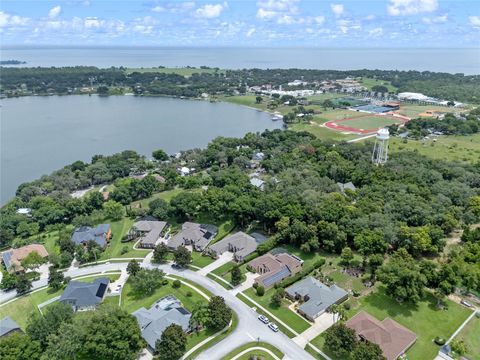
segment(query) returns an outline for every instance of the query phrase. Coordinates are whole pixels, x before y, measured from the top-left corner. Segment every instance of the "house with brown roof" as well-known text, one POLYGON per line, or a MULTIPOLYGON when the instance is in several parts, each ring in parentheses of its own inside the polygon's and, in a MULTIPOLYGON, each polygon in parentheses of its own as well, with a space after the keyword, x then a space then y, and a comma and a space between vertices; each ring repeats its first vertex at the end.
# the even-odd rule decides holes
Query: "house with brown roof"
POLYGON ((384 356, 389 360, 395 360, 407 351, 415 342, 417 337, 416 334, 401 325, 390 318, 386 318, 382 321, 380 321, 364 311, 363 310, 346 322, 346 326, 356 331, 356 333, 359 339, 369 341, 378 345, 382 350, 384 356))
POLYGON ((267 289, 286 278, 295 274, 301 270, 304 261, 294 255, 284 252, 274 255, 269 253, 254 259, 248 263, 248 267, 255 271, 255 272, 261 275, 255 279, 255 283, 262 286, 267 289))
POLYGON ((42 258, 48 258, 48 253, 44 246, 40 244, 31 244, 19 248, 6 251, 2 254, 2 259, 5 266, 8 272, 19 272, 24 270, 21 264, 22 260, 26 258, 29 254, 33 252, 37 252, 42 258))

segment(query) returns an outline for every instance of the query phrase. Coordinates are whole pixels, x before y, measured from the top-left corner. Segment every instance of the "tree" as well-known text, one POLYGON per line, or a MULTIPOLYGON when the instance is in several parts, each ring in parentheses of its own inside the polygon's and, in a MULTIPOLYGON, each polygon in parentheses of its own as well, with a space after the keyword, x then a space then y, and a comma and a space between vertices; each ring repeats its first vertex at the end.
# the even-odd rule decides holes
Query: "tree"
POLYGON ((256 104, 260 104, 263 100, 264 99, 260 96, 257 96, 255 100, 256 100, 256 104))
POLYGON ((468 351, 468 350, 467 346, 463 340, 454 338, 450 344, 452 350, 456 353, 461 356, 466 354, 468 351))
POLYGON ((106 217, 115 221, 121 220, 123 218, 125 211, 123 205, 115 201, 111 200, 110 200, 103 204, 103 207, 106 217))
POLYGON ((31 251, 21 262, 22 267, 26 268, 27 269, 35 269, 46 262, 46 259, 41 256, 37 251, 31 251))
POLYGON ((335 105, 334 104, 331 99, 327 99, 322 102, 322 106, 324 109, 325 111, 328 108, 334 108, 335 105))
POLYGON ((202 302, 198 302, 195 306, 192 312, 192 314, 189 323, 189 327, 193 330, 199 331, 197 330, 199 330, 208 323, 209 315, 208 306, 202 302))
POLYGON ((155 263, 161 263, 165 262, 168 256, 169 250, 166 244, 162 243, 161 243, 155 247, 153 254, 152 261, 155 263))
POLYGON ((379 254, 373 254, 369 256, 368 257, 368 266, 369 266, 372 278, 375 276, 377 270, 383 263, 384 259, 383 255, 379 254))
POLYGON ((63 272, 57 270, 54 266, 50 266, 49 269, 48 285, 54 290, 58 290, 62 287, 64 279, 64 275, 63 272))
POLYGON ((343 323, 340 322, 333 325, 325 331, 325 345, 333 354, 339 358, 348 358, 349 354, 353 351, 356 345, 356 335, 354 330, 349 328, 343 323))
POLYGON ((87 324, 84 339, 82 342, 82 352, 86 358, 93 359, 103 359, 130 360, 137 357, 138 353, 144 346, 144 340, 142 339, 141 332, 135 317, 119 307, 104 305, 90 315, 91 317, 87 324))
POLYGON ((165 161, 169 159, 169 157, 167 153, 163 150, 161 149, 157 149, 159 150, 155 150, 152 152, 152 156, 155 160, 160 161, 165 161))
POLYGON ((48 344, 48 339, 50 335, 58 333, 60 325, 64 323, 71 323, 73 316, 73 311, 71 306, 63 303, 55 302, 46 309, 43 316, 36 314, 30 318, 27 324, 26 331, 28 335, 31 339, 39 342, 44 350, 48 344))
POLYGON ((6 291, 14 289, 16 285, 16 282, 17 280, 15 275, 11 273, 5 273, 3 276, 2 282, 0 283, 0 287, 2 290, 6 290, 6 291))
POLYGON ((356 346, 351 355, 351 360, 386 360, 385 355, 384 357, 381 348, 377 344, 370 342, 366 340, 363 340, 358 342, 356 346))
POLYGON ((256 292, 257 296, 263 296, 265 293, 265 289, 262 285, 258 285, 256 289, 256 292))
POLYGON ((182 327, 176 324, 171 324, 166 328, 162 334, 160 339, 157 340, 155 348, 158 353, 161 360, 177 360, 181 358, 186 351, 186 347, 187 339, 186 334, 183 332, 182 327))
POLYGON ((19 333, 13 333, 13 334, 0 338, 0 359, 5 360, 39 360, 42 354, 42 350, 38 341, 32 341, 27 335, 19 333))
POLYGON ((163 199, 158 198, 153 200, 149 203, 149 211, 151 215, 159 219, 166 219, 171 215, 172 209, 172 208, 168 202, 163 199))
POLYGON ((282 288, 278 288, 272 296, 271 298, 271 302, 274 306, 278 307, 282 305, 282 302, 285 296, 285 290, 282 288))
POLYGON ((424 287, 426 283, 426 278, 421 272, 418 264, 408 252, 403 247, 393 254, 388 262, 384 264, 378 269, 377 274, 378 279, 386 285, 386 293, 399 301, 410 301, 414 303, 418 302, 423 295, 424 287))
POLYGON ((329 312, 333 314, 334 322, 343 321, 345 321, 347 318, 347 314, 344 306, 336 304, 334 304, 329 308, 329 312))
POLYGON ((376 254, 383 254, 387 249, 387 244, 381 231, 375 230, 370 230, 366 229, 361 232, 355 236, 354 241, 355 246, 361 254, 365 255, 376 254))
POLYGON ((184 246, 179 246, 174 252, 174 260, 177 265, 181 267, 185 267, 189 264, 190 264, 192 260, 190 251, 184 246))
POLYGON ((44 354, 44 358, 50 360, 77 360, 77 354, 82 350, 83 333, 85 329, 76 324, 70 323, 62 323, 57 333, 51 334, 48 338, 48 343, 47 348, 44 354))
POLYGON ((348 266, 354 258, 354 256, 353 252, 350 247, 346 247, 342 249, 341 255, 341 259, 342 263, 348 266))
POLYGON ((134 291, 136 293, 143 296, 147 296, 151 295, 162 285, 165 273, 161 270, 157 269, 140 269, 132 279, 132 288, 134 291))
POLYGON ((230 322, 232 318, 232 310, 226 305, 223 297, 217 296, 213 296, 210 300, 208 306, 208 313, 209 317, 206 326, 214 330, 219 330, 225 328, 230 322))
POLYGON ((141 269, 139 262, 137 260, 133 259, 134 260, 131 260, 127 266, 127 273, 132 276, 135 276, 141 269))
POLYGON ((15 285, 18 294, 21 295, 26 293, 29 292, 32 287, 33 286, 31 281, 25 273, 20 273, 22 274, 17 275, 15 285))
POLYGON ((237 266, 233 268, 231 272, 231 281, 232 285, 236 286, 240 284, 242 282, 243 278, 240 268, 237 266))

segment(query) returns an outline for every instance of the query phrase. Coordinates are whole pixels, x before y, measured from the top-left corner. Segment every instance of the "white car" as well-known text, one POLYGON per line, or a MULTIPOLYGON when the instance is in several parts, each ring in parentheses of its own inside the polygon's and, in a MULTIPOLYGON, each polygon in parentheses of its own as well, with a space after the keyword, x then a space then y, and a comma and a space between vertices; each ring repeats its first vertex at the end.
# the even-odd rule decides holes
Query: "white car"
POLYGON ((462 300, 461 303, 463 305, 470 308, 470 307, 474 306, 472 304, 464 300, 462 300))
POLYGON ((268 325, 268 326, 272 331, 276 332, 280 331, 279 330, 278 326, 271 322, 268 325))
POLYGON ((266 324, 270 323, 269 322, 269 319, 263 315, 259 315, 258 318, 260 321, 266 324))

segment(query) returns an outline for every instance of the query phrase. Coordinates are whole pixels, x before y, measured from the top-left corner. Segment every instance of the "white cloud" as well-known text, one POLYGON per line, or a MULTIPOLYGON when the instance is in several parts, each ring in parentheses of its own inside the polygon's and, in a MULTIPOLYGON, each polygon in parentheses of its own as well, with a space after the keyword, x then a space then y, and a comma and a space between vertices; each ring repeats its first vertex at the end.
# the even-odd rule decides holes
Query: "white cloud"
POLYGON ((282 15, 282 16, 278 18, 277 23, 280 24, 289 25, 295 23, 295 21, 292 16, 288 15, 282 15))
POLYGON ((371 21, 375 19, 376 18, 375 15, 371 14, 369 15, 367 15, 364 19, 364 20, 371 21))
POLYGON ((419 13, 430 12, 437 10, 438 6, 438 0, 390 0, 390 3, 387 7, 387 13, 393 16, 406 15, 414 15, 419 13))
POLYGON ((252 28, 248 30, 246 34, 246 37, 251 37, 256 31, 256 29, 254 28, 252 28))
POLYGON ((156 6, 151 9, 154 12, 161 13, 159 12, 164 12, 166 9, 164 7, 160 6, 156 6))
POLYGON ((264 9, 273 11, 284 12, 294 12, 298 11, 298 9, 295 4, 299 1, 297 0, 259 0, 261 1, 257 1, 257 6, 264 9))
POLYGON ((15 15, 11 15, 3 11, 0 11, 0 28, 9 27, 16 27, 23 26, 27 25, 30 20, 29 18, 15 15))
POLYGON ((85 28, 89 29, 90 28, 98 28, 101 26, 101 22, 98 18, 94 17, 88 17, 84 19, 84 24, 85 28))
POLYGON ((219 17, 222 11, 227 7, 227 3, 222 3, 224 4, 206 4, 196 10, 196 16, 202 18, 215 18, 219 17))
POLYGON ((273 18, 277 16, 277 12, 271 10, 267 10, 262 8, 259 8, 257 12, 257 18, 264 19, 269 19, 273 18))
POLYGON ((57 5, 58 6, 55 6, 49 10, 48 15, 49 18, 53 19, 59 16, 61 12, 61 6, 57 5))
POLYGON ((317 16, 312 19, 316 22, 315 23, 319 24, 319 25, 324 23, 325 21, 325 17, 323 16, 317 16))
POLYGON ((369 30, 369 35, 373 37, 378 37, 382 35, 383 35, 383 28, 379 27, 369 30))
POLYGON ((480 16, 470 16, 469 19, 469 24, 475 28, 476 28, 480 29, 480 16))
POLYGON ((332 11, 337 17, 342 15, 344 12, 344 5, 342 4, 331 4, 330 6, 332 11))
POLYGON ((300 12, 296 4, 299 0, 258 0, 257 5, 258 9, 256 14, 257 18, 264 20, 269 20, 276 19, 277 23, 282 24, 290 24, 299 21, 292 17, 300 12))
POLYGON ((427 24, 439 24, 447 22, 448 18, 448 14, 444 14, 444 15, 433 17, 423 17, 422 21, 427 24))

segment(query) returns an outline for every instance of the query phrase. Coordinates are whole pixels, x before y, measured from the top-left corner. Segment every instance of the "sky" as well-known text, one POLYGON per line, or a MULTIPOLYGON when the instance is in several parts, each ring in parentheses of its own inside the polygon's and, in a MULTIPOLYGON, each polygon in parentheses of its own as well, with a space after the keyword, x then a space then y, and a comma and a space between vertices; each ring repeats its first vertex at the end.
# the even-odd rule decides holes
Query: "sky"
POLYGON ((143 0, 63 0, 51 1, 1 0, 0 5, 0 42, 1 46, 18 45, 118 46, 186 46, 305 47, 353 47, 358 48, 381 47, 439 47, 443 48, 460 47, 480 47, 480 0, 370 0, 333 0, 275 0, 177 1, 143 0))

